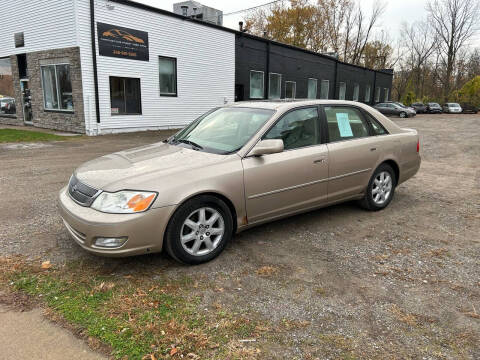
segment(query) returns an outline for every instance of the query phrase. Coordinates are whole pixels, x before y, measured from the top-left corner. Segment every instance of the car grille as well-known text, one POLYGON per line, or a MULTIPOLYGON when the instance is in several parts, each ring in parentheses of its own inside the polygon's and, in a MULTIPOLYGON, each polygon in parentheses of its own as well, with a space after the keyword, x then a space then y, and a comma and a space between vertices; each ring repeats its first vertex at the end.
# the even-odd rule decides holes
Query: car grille
POLYGON ((100 192, 99 190, 92 187, 81 182, 72 174, 68 187, 68 191, 70 196, 74 201, 83 206, 87 207, 91 205, 96 197, 100 192))

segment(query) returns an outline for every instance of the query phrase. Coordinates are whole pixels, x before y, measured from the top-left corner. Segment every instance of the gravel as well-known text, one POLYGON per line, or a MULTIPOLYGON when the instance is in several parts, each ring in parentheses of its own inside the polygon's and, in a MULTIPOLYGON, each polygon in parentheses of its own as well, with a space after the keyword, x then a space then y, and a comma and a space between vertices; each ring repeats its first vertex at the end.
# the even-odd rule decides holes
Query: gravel
POLYGON ((0 255, 21 254, 31 259, 49 260, 55 263, 82 259, 102 264, 106 272, 114 269, 123 273, 148 272, 182 278, 187 276, 206 285, 198 288, 201 310, 217 303, 232 312, 247 314, 278 330, 278 336, 257 339, 255 346, 263 350, 258 357, 285 359, 381 358, 386 359, 480 359, 480 189, 480 115, 438 115, 419 115, 412 119, 394 119, 400 126, 414 128, 421 134, 422 167, 415 177, 398 187, 394 199, 388 208, 380 212, 366 212, 353 203, 338 205, 264 225, 239 234, 219 258, 207 264, 191 267, 179 265, 162 254, 120 259, 97 258, 85 253, 68 238, 56 211, 56 193, 67 181, 75 166, 91 158, 114 151, 160 140, 168 134, 153 132, 79 139, 50 143, 48 147, 27 148, 6 146, 0 147, 0 189, 3 205, 0 210, 0 255))

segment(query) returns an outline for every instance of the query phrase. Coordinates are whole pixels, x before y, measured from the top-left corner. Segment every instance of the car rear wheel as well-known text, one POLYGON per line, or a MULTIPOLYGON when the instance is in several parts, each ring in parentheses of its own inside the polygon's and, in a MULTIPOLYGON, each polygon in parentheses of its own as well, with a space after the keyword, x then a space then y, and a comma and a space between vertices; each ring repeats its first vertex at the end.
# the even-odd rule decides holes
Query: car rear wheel
POLYGON ((211 260, 220 254, 232 236, 233 230, 233 223, 232 216, 228 207, 222 200, 214 196, 207 195, 203 195, 189 200, 180 206, 172 217, 167 228, 165 239, 165 249, 171 257, 181 262, 189 264, 200 264, 211 260))
POLYGON ((385 163, 380 165, 373 174, 368 184, 364 198, 360 201, 361 206, 368 210, 377 211, 386 208, 393 198, 397 180, 394 172, 391 166, 385 163))
POLYGON ((406 112, 400 112, 399 116, 401 117, 399 118, 406 118, 407 116, 406 112))

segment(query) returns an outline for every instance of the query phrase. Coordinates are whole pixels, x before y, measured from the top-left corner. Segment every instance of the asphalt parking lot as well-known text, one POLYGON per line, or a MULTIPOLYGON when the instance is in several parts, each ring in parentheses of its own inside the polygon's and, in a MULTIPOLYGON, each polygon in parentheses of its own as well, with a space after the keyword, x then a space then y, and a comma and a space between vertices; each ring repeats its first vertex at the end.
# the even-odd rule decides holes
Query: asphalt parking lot
POLYGON ((102 265, 106 271, 119 268, 124 272, 161 272, 173 277, 184 276, 208 280, 210 285, 198 291, 202 308, 214 302, 252 315, 269 323, 291 323, 291 331, 286 342, 257 339, 257 346, 271 358, 308 359, 344 358, 342 354, 352 354, 349 358, 416 359, 480 359, 480 115, 436 115, 421 115, 408 119, 393 118, 400 126, 417 129, 421 135, 422 167, 415 177, 398 187, 393 201, 385 211, 373 213, 362 210, 353 203, 342 204, 258 227, 238 235, 220 256, 210 263, 194 267, 181 266, 162 254, 120 259, 97 258, 84 252, 70 240, 57 213, 57 191, 66 184, 74 168, 86 160, 114 151, 162 140, 167 133, 152 132, 72 139, 67 141, 38 144, 0 144, 0 193, 2 197, 0 211, 0 255, 20 254, 30 259, 50 260, 54 263, 82 260, 102 265))

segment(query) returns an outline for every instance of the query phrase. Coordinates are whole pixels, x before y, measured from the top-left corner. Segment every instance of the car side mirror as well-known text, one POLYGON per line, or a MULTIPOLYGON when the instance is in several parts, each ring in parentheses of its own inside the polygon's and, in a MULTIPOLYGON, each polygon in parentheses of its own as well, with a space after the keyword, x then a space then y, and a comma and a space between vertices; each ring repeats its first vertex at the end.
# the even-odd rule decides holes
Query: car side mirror
POLYGON ((267 140, 262 140, 256 144, 254 148, 250 151, 249 156, 259 156, 269 154, 279 153, 283 151, 284 149, 284 145, 283 140, 279 139, 265 139, 267 140))

